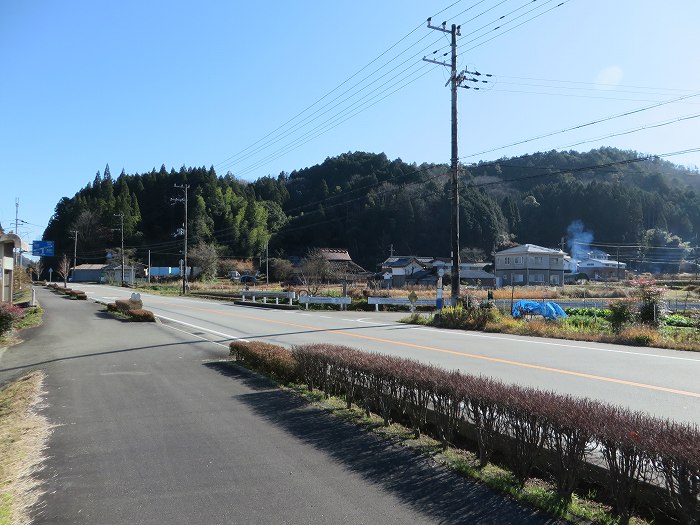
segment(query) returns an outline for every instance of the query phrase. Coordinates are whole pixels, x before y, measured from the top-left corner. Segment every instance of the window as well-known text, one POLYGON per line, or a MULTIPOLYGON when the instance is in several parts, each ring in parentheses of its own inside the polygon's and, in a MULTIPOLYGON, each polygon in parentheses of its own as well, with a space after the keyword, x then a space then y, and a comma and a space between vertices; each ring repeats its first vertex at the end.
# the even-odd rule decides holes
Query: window
POLYGON ((550 263, 554 265, 559 264, 559 258, 557 257, 553 257, 551 258, 550 259, 550 263))
POLYGON ((519 256, 514 258, 514 263, 517 264, 523 264, 523 257, 521 256, 519 256))
POLYGON ((535 264, 542 264, 543 262, 543 257, 541 256, 534 256, 533 259, 535 264))
POLYGON ((554 285, 559 285, 560 282, 559 275, 551 275, 550 278, 550 283, 554 285))
POLYGON ((524 276, 521 274, 513 274, 513 282, 516 283, 522 283, 524 280, 524 276))
POLYGON ((529 280, 530 282, 539 283, 544 283, 544 274, 530 274, 529 276, 529 280))

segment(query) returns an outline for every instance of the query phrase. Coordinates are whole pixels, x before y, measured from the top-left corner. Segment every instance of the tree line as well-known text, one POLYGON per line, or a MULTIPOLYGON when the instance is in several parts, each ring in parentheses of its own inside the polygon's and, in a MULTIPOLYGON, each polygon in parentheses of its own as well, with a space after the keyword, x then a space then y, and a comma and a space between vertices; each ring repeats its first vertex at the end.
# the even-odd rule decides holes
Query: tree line
MULTIPOLYGON (((371 271, 391 253, 442 256, 450 256, 450 181, 448 164, 409 164, 381 153, 351 152, 328 158, 318 165, 251 181, 240 180, 229 172, 220 177, 212 167, 167 169, 112 177, 108 166, 74 196, 61 198, 42 238, 55 241, 57 255, 73 253, 73 231, 78 235, 78 263, 102 263, 110 255, 118 255, 121 236, 121 213, 124 217, 124 243, 134 257, 144 261, 150 248, 153 265, 176 266, 182 255, 183 206, 170 200, 183 195, 173 185, 189 184, 188 225, 190 246, 211 246, 223 257, 240 258, 258 257, 266 252, 277 257, 303 255, 312 247, 348 248, 355 261, 371 271)), ((700 177, 698 172, 658 159, 648 159, 635 152, 602 148, 583 153, 553 151, 462 166, 460 177, 460 237, 466 254, 488 257, 493 250, 519 243, 559 246, 571 222, 581 221, 599 243, 664 243, 687 248, 688 255, 700 229, 700 177)))

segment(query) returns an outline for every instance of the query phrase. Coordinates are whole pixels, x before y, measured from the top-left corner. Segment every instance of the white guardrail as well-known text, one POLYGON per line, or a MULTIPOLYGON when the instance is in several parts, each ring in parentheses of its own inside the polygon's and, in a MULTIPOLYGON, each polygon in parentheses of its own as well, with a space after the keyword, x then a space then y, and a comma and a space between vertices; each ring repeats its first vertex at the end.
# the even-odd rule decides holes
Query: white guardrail
MULTIPOLYGON (((407 298, 381 297, 368 297, 368 304, 375 304, 375 311, 379 311, 380 305, 411 306, 413 305, 418 306, 431 306, 436 307, 436 299, 417 299, 413 302, 407 298)), ((447 305, 450 301, 446 299, 443 304, 447 305)))
POLYGON ((349 296, 339 297, 315 296, 304 295, 299 297, 299 304, 305 304, 308 311, 308 304, 321 304, 344 305, 348 305, 351 303, 351 299, 349 296))
POLYGON ((289 299, 289 305, 293 305, 293 301, 296 297, 296 292, 271 292, 251 290, 245 290, 241 292, 242 301, 246 301, 246 298, 252 298, 252 301, 255 302, 257 298, 262 298, 265 305, 268 298, 275 298, 275 304, 279 304, 280 299, 289 299))

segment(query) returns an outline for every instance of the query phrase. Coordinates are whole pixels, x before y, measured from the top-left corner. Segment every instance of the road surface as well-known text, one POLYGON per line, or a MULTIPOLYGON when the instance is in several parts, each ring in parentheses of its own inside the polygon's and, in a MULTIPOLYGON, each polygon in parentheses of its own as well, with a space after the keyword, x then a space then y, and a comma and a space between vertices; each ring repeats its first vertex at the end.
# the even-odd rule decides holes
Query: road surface
MULTIPOLYGON (((328 342, 420 360, 450 369, 496 377, 505 381, 593 398, 680 421, 700 423, 700 353, 474 332, 405 325, 396 321, 406 314, 365 312, 291 311, 238 306, 232 304, 187 297, 170 297, 142 294, 144 305, 171 326, 223 345, 234 339, 260 340, 287 346, 315 342, 328 342)), ((129 297, 131 290, 99 285, 80 285, 92 299, 106 301, 129 297)))
POLYGON ((39 289, 39 298, 45 309, 45 324, 27 335, 28 341, 0 352, 0 384, 37 367, 47 372, 44 414, 56 426, 48 444, 46 466, 39 474, 45 494, 33 515, 33 524, 346 524, 413 524, 506 523, 547 524, 555 521, 487 489, 434 466, 405 450, 382 442, 375 437, 318 410, 245 370, 224 366, 220 361, 229 351, 198 336, 160 324, 122 322, 105 313, 94 302, 76 301, 39 289))

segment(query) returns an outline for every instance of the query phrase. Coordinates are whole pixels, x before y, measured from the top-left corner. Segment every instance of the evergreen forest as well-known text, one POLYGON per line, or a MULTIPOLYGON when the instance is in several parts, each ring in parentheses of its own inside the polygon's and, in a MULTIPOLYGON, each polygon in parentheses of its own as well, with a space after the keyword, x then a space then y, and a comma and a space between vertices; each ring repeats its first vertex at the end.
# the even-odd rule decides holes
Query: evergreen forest
MULTIPOLYGON (((185 214, 183 185, 188 185, 187 228, 190 247, 199 244, 214 245, 222 258, 258 258, 268 250, 270 257, 302 256, 313 247, 347 248, 355 261, 371 272, 391 253, 443 257, 450 256, 450 176, 448 164, 407 164, 400 159, 389 160, 384 153, 350 152, 326 159, 318 165, 251 181, 240 180, 230 173, 220 175, 212 168, 154 169, 146 173, 111 175, 109 165, 73 197, 60 199, 42 238, 55 241, 55 255, 72 254, 77 231, 77 263, 101 263, 119 251, 123 224, 124 246, 135 259, 145 262, 150 249, 153 266, 177 266, 182 253, 185 214)), ((676 247, 690 257, 700 229, 700 173, 658 158, 612 148, 601 148, 582 153, 552 151, 461 166, 460 176, 460 244, 467 252, 482 254, 488 260, 492 251, 518 243, 532 243, 550 247, 564 247, 569 226, 578 221, 596 243, 676 247)))

